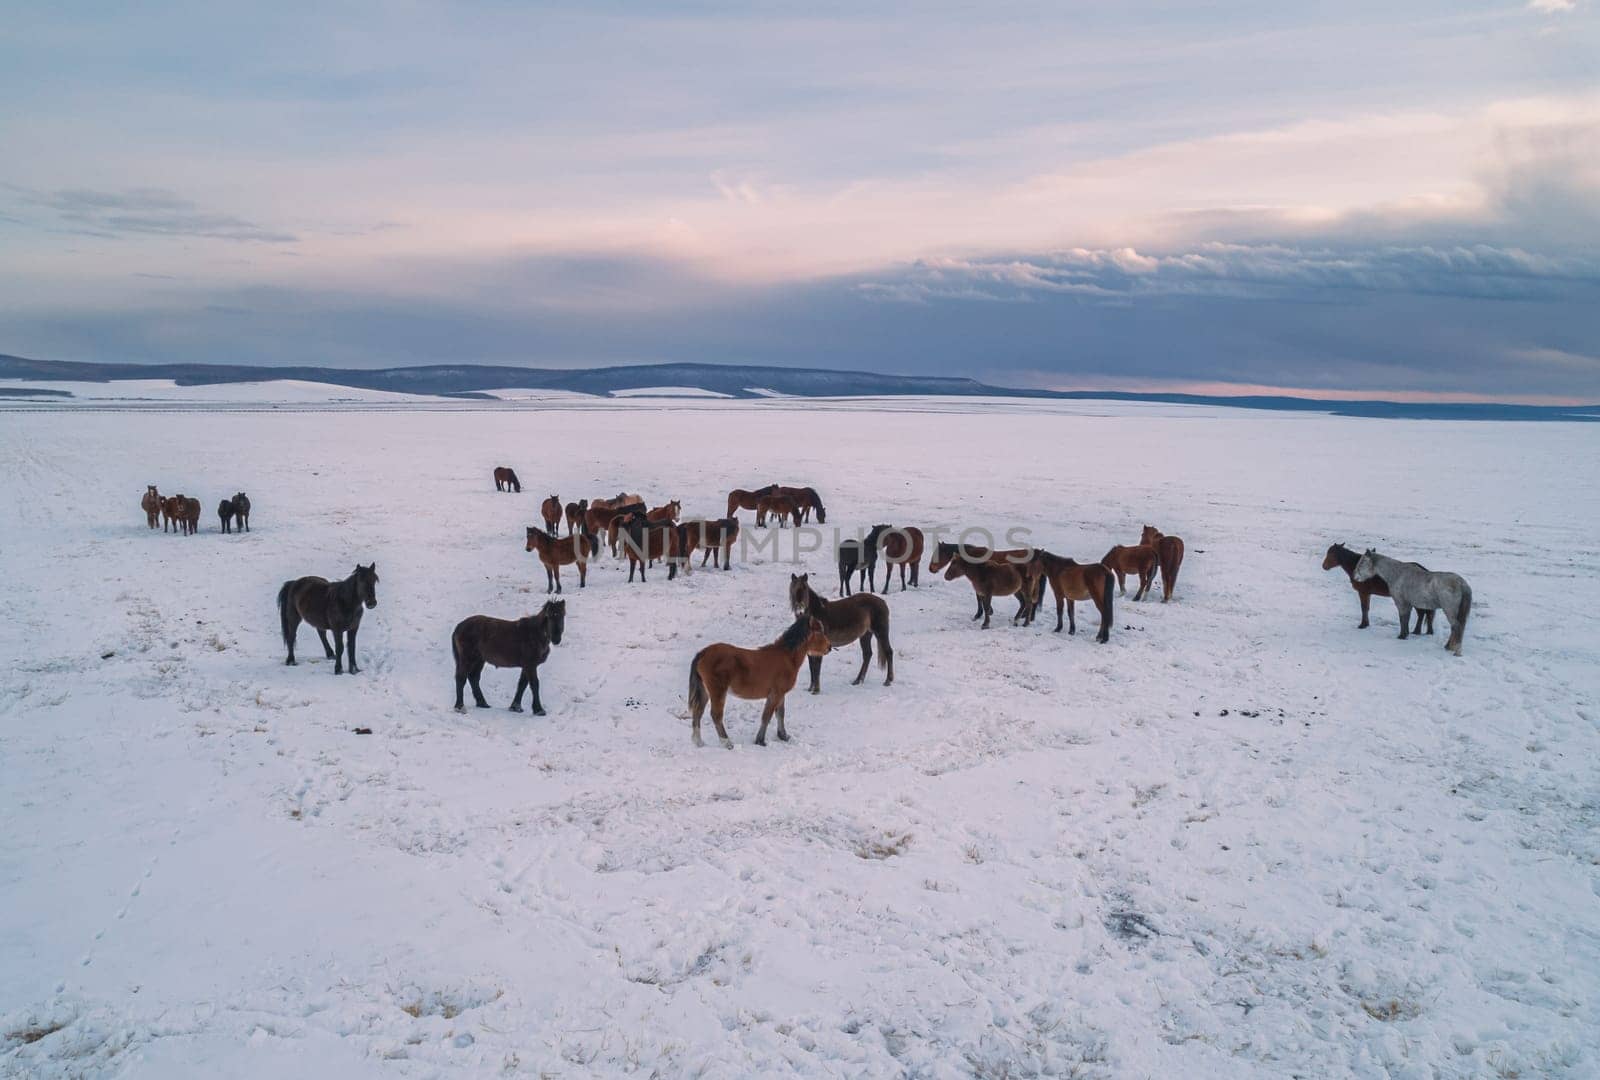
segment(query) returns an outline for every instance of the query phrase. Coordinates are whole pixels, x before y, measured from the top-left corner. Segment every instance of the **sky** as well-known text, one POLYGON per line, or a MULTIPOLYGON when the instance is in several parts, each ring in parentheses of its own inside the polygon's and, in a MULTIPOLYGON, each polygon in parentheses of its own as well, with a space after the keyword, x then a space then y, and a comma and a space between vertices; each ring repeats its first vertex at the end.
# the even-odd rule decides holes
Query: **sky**
POLYGON ((287 2, 17 4, 0 23, 0 352, 43 359, 380 366, 459 362, 561 367, 677 361, 795 365, 974 377, 1005 385, 1071 389, 1284 389, 1313 395, 1600 402, 1600 0, 1296 3, 760 3, 287 2))

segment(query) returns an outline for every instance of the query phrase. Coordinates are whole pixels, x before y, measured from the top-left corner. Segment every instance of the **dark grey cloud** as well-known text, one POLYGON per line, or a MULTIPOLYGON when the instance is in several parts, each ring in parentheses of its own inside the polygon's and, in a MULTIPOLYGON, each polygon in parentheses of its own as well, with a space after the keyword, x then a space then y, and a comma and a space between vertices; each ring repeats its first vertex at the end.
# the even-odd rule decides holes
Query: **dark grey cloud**
POLYGON ((133 234, 278 244, 291 243, 297 239, 295 234, 232 215, 203 208, 191 200, 167 189, 145 188, 110 191, 81 188, 67 188, 43 191, 7 186, 19 211, 11 219, 104 237, 119 237, 133 234))

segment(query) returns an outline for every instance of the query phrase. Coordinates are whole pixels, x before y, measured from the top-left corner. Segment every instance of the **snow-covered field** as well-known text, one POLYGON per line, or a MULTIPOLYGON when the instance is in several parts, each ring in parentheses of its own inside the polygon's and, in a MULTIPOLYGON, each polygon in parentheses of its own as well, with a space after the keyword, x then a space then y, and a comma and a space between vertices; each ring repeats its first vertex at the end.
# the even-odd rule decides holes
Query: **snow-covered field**
MULTIPOLYGON (((1600 1070, 1600 429, 1581 425, 1408 423, 1174 407, 907 401, 809 402, 611 402, 593 407, 287 413, 0 411, 0 650, 0 1073, 28 1076, 248 1077, 697 1075, 1590 1077, 1600 1070), (506 713, 515 673, 485 675, 493 710, 453 713, 449 630, 465 614, 526 614, 544 601, 544 575, 522 541, 540 500, 639 491, 698 516, 720 513, 726 489, 776 480, 816 485, 835 524, 1022 525, 1050 549, 1092 560, 1149 522, 1186 538, 1189 554, 1174 604, 1120 602, 1110 644, 1095 645, 1090 604, 1077 636, 970 623, 971 588, 939 580, 891 597, 897 682, 847 686, 848 653, 826 660, 822 696, 790 696, 791 743, 753 747, 757 704, 729 706, 735 750, 693 749, 682 716, 688 660, 706 642, 767 643, 785 628, 789 565, 770 558, 629 587, 625 565, 603 560, 582 592, 569 574, 567 638, 541 671, 547 718, 506 713), (1441 636, 1400 642, 1388 600, 1361 633, 1354 592, 1320 560, 1335 539, 1462 572, 1477 592, 1462 660, 1445 655, 1441 636), (284 668, 273 597, 286 577, 343 574, 376 560, 380 603, 361 628, 362 675, 336 678, 303 628, 300 667, 284 668), (203 498, 203 533, 190 539, 146 530, 137 502, 146 482, 203 498), (214 505, 240 488, 255 502, 251 534, 220 536, 214 505), (524 494, 496 494, 493 465, 516 466, 524 494)), ((804 566, 831 584, 827 555, 804 566)))

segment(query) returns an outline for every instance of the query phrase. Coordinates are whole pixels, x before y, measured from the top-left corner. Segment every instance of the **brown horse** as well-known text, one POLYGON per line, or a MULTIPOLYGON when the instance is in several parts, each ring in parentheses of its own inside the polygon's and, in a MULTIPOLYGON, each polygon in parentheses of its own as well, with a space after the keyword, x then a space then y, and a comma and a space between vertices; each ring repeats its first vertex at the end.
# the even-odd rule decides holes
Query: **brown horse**
POLYGON ((645 521, 646 517, 643 506, 632 505, 615 511, 602 511, 602 514, 610 513, 605 532, 606 542, 613 557, 617 557, 620 538, 635 520, 645 521))
POLYGON ((724 704, 729 693, 746 700, 765 700, 761 725, 754 743, 765 747, 768 724, 775 714, 777 718, 777 737, 781 742, 790 739, 785 726, 785 696, 795 686, 801 661, 808 656, 821 657, 832 649, 827 635, 817 619, 801 616, 775 643, 753 650, 722 643, 714 644, 699 651, 690 662, 688 705, 692 718, 692 740, 696 746, 704 746, 700 731, 702 717, 709 702, 711 718, 723 747, 733 748, 723 723, 724 704))
POLYGON ((161 498, 161 512, 163 519, 163 531, 182 532, 183 524, 185 497, 180 494, 161 498))
MULTIPOLYGON (((970 561, 992 563, 998 565, 1011 565, 1020 568, 1026 565, 1033 553, 1032 549, 1012 549, 992 551, 984 547, 941 542, 936 545, 934 554, 930 558, 929 573, 940 573, 950 561, 959 557, 970 561)), ((983 602, 979 597, 974 620, 983 617, 985 613, 983 602)))
POLYGON ((1099 563, 1083 564, 1072 559, 1054 555, 1041 549, 1036 551, 1029 567, 1029 575, 1036 578, 1034 605, 1043 601, 1043 583, 1048 580, 1054 594, 1057 610, 1057 633, 1062 629, 1062 611, 1065 604, 1069 634, 1075 634, 1075 602, 1087 600, 1094 602, 1100 614, 1100 629, 1095 641, 1107 643, 1113 620, 1113 596, 1114 574, 1099 563))
POLYGON ((736 516, 715 521, 703 520, 682 522, 687 540, 685 556, 689 555, 696 548, 703 549, 702 562, 703 568, 708 560, 725 571, 729 568, 731 546, 738 537, 740 526, 736 516))
POLYGON ((352 575, 340 582, 331 582, 318 576, 309 576, 284 582, 278 595, 282 635, 288 650, 286 665, 295 665, 294 647, 298 626, 302 620, 316 629, 327 657, 336 659, 335 674, 341 674, 348 639, 349 674, 359 673, 356 658, 356 637, 363 611, 377 607, 375 587, 379 580, 374 564, 367 566, 358 565, 352 575), (326 633, 333 630, 337 649, 329 645, 326 633))
POLYGON ((797 527, 802 523, 799 502, 794 496, 785 495, 780 492, 765 496, 758 500, 756 508, 756 525, 764 528, 767 523, 766 519, 770 515, 776 516, 781 529, 790 518, 797 527))
POLYGON ((587 561, 594 555, 595 545, 594 538, 586 532, 559 540, 534 526, 527 526, 526 552, 536 552, 547 573, 547 592, 561 593, 560 567, 576 564, 580 579, 580 588, 586 587, 587 561))
POLYGON ((569 536, 578 530, 579 526, 584 523, 589 504, 587 498, 574 503, 567 503, 565 507, 565 518, 569 536))
POLYGON ((1126 595, 1125 582, 1127 573, 1137 573, 1139 583, 1132 600, 1139 601, 1148 593, 1158 567, 1158 551, 1153 545, 1143 543, 1132 546, 1115 545, 1100 562, 1116 575, 1120 593, 1126 595))
POLYGON ((1145 525, 1142 530, 1141 544, 1154 546, 1157 551, 1160 574, 1163 591, 1162 602, 1168 602, 1175 587, 1185 552, 1184 544, 1181 538, 1164 534, 1153 526, 1145 525))
MULTIPOLYGON (((1352 587, 1358 594, 1362 618, 1357 628, 1369 628, 1369 599, 1374 595, 1386 597, 1391 595, 1388 585, 1380 575, 1361 581, 1354 580, 1354 572, 1361 555, 1340 543, 1334 543, 1327 551, 1323 564, 1324 571, 1338 567, 1344 570, 1349 578, 1352 587)), ((1434 634, 1434 610, 1417 608, 1416 613, 1416 625, 1412 633, 1421 634, 1426 620, 1428 635, 1434 634)))
POLYGON ((592 501, 585 512, 582 528, 598 541, 599 537, 604 536, 613 556, 617 555, 617 531, 613 526, 613 521, 625 524, 630 517, 637 516, 634 508, 621 509, 609 507, 597 507, 592 501))
POLYGON ((648 521, 652 524, 676 522, 681 512, 681 503, 677 500, 673 500, 662 506, 649 510, 646 515, 648 521))
POLYGON ((521 493, 521 488, 520 482, 514 470, 508 467, 494 467, 493 475, 497 491, 521 493))
MULTIPOLYGON (((872 638, 878 639, 880 666, 887 669, 884 686, 891 685, 894 677, 893 652, 889 639, 889 609, 887 603, 873 593, 859 593, 843 599, 828 601, 810 589, 807 574, 791 575, 789 598, 791 608, 797 617, 810 616, 823 627, 831 646, 842 646, 858 640, 862 651, 862 665, 851 685, 859 685, 864 679, 872 658, 872 638)), ((810 693, 820 693, 821 656, 812 656, 810 660, 810 693)))
POLYGON ((620 510, 632 506, 644 506, 644 498, 637 494, 630 494, 623 492, 613 498, 592 500, 589 505, 593 508, 598 508, 606 510, 620 510))
POLYGON ((531 691, 531 709, 534 715, 545 715, 539 693, 538 666, 548 658, 551 645, 561 643, 564 630, 565 600, 546 601, 538 614, 512 621, 477 615, 464 619, 454 630, 451 643, 455 664, 455 711, 464 712, 464 687, 470 681, 476 708, 489 708, 481 690, 480 677, 485 664, 501 667, 517 667, 521 672, 510 711, 522 712, 521 701, 525 689, 531 691))
POLYGON ((241 526, 245 532, 250 532, 250 525, 251 503, 246 493, 238 492, 231 500, 233 507, 235 519, 234 527, 237 532, 241 526))
POLYGON ((924 553, 924 533, 916 527, 901 527, 891 529, 880 536, 879 549, 886 563, 883 593, 889 592, 893 568, 899 565, 901 592, 906 590, 907 567, 910 572, 910 583, 912 587, 919 587, 920 561, 924 553))
POLYGON ((810 513, 815 509, 819 525, 827 523, 825 509, 816 491, 809 487, 792 487, 779 485, 769 494, 790 497, 800 513, 800 520, 809 521, 810 513))
POLYGON ((147 518, 147 524, 150 529, 156 528, 160 521, 162 505, 162 500, 155 485, 148 485, 146 491, 141 499, 141 507, 147 518))
POLYGON ((643 515, 634 514, 618 521, 623 522, 619 527, 621 545, 629 562, 629 582, 632 582, 635 569, 639 572, 641 582, 646 581, 646 567, 658 559, 668 560, 668 580, 675 579, 681 562, 688 573, 685 526, 669 523, 649 524, 643 515))
POLYGON ((761 488, 752 490, 742 489, 734 489, 729 492, 727 499, 727 518, 734 518, 739 509, 756 511, 759 501, 763 498, 774 493, 777 488, 777 484, 770 484, 761 488))
POLYGON ((198 499, 183 497, 182 521, 187 535, 196 535, 199 529, 199 522, 202 510, 201 504, 198 499))
POLYGON ((979 610, 972 619, 983 618, 982 629, 989 628, 992 615, 992 601, 995 596, 1016 596, 1019 602, 1019 609, 1012 621, 1013 626, 1020 620, 1025 626, 1032 623, 1036 585, 1021 569, 1021 565, 1004 560, 1004 553, 995 553, 986 561, 976 561, 945 554, 943 548, 957 546, 941 544, 937 546, 945 567, 944 578, 949 581, 964 577, 971 583, 977 597, 979 610), (995 555, 1001 556, 1001 561, 993 561, 995 555))
POLYGON ((558 495, 552 495, 541 502, 541 514, 547 533, 553 537, 558 535, 563 512, 562 504, 558 495))

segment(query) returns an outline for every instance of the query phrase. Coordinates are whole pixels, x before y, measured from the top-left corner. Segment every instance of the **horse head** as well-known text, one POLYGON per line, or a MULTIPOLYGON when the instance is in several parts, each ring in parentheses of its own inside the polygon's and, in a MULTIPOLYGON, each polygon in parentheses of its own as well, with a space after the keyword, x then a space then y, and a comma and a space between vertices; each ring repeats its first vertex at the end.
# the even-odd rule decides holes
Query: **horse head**
POLYGON ((356 581, 359 600, 369 609, 377 607, 376 586, 379 580, 374 563, 364 567, 358 564, 354 576, 356 581))
POLYGON ((796 617, 803 614, 809 609, 809 599, 810 589, 808 579, 808 574, 791 575, 791 582, 789 590, 790 605, 796 617))
POLYGON ((805 644, 805 649, 808 656, 815 656, 820 657, 832 651, 832 645, 821 622, 816 617, 811 617, 807 624, 808 635, 805 644))
POLYGON ((564 631, 565 611, 565 600, 560 600, 546 602, 540 614, 544 619, 551 643, 560 645, 564 631))

